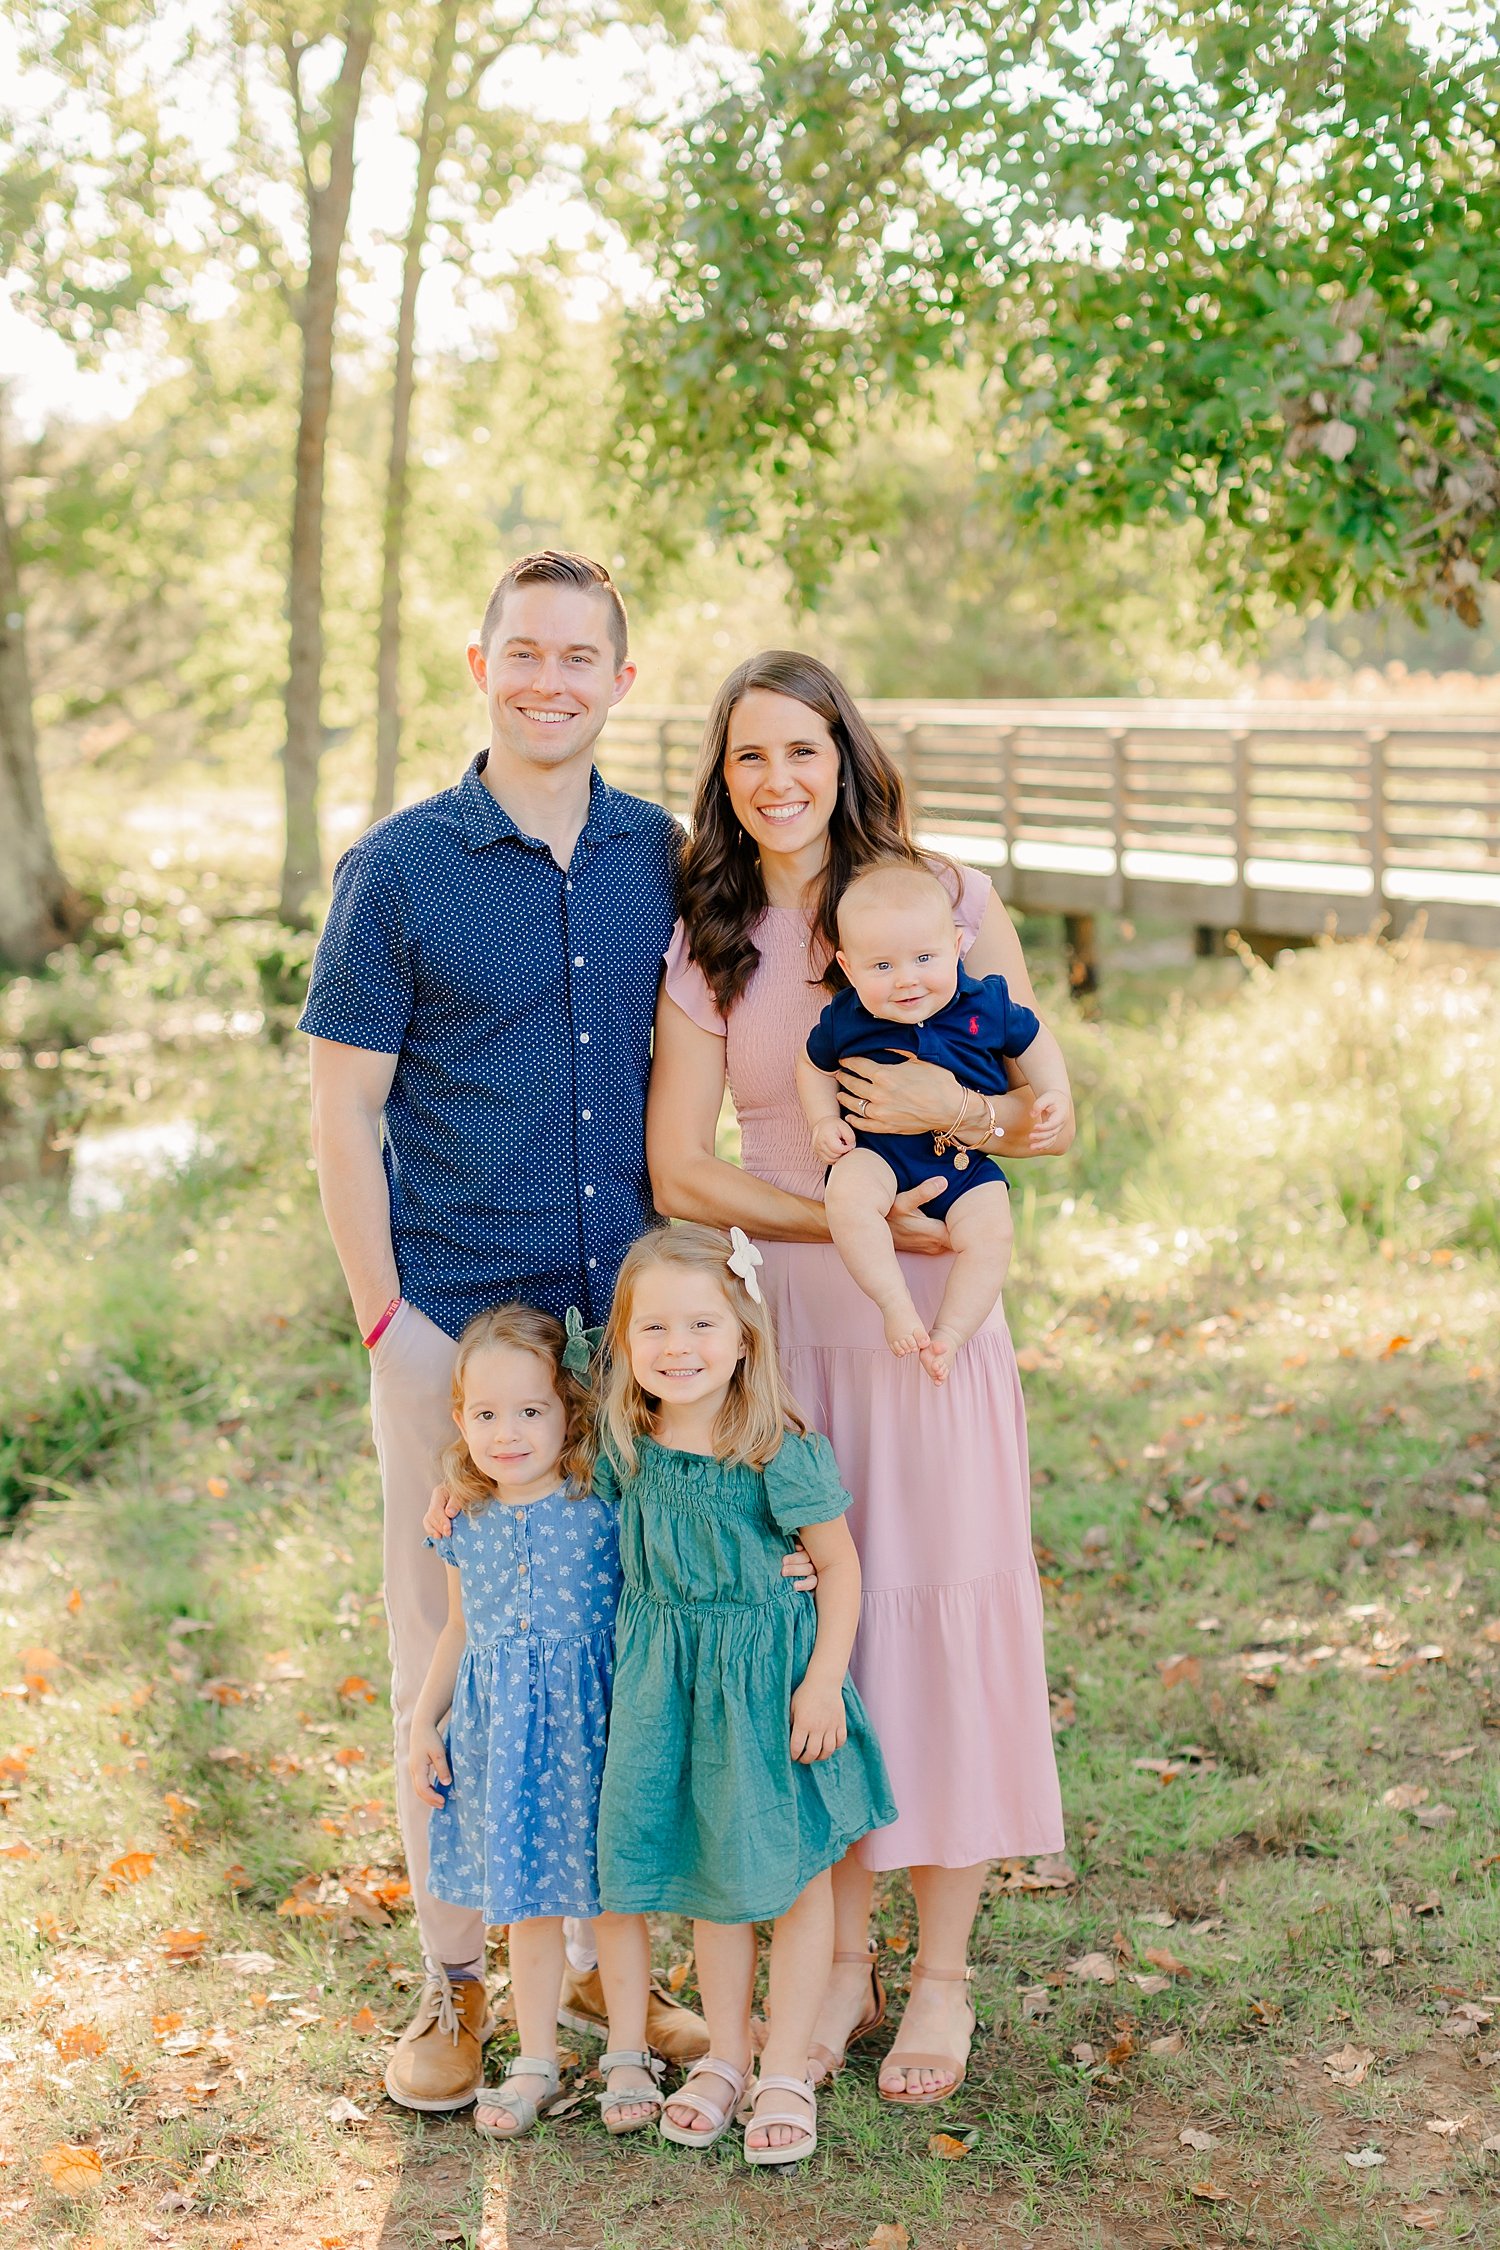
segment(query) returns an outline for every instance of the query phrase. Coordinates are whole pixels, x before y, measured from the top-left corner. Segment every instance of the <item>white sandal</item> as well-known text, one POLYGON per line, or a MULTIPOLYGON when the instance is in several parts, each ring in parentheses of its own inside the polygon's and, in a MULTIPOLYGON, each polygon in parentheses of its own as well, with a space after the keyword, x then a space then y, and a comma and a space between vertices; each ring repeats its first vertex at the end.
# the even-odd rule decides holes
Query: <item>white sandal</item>
POLYGON ((518 2139, 531 2131, 540 2119, 563 2100, 558 2063, 546 2059, 520 2056, 511 2064, 499 2088, 481 2088, 475 2102, 474 2130, 483 2136, 504 2140, 518 2139), (547 2090, 539 2100, 519 2092, 507 2094, 506 2089, 516 2078, 539 2077, 547 2081, 547 2090), (481 2111, 501 2112, 515 2120, 513 2130, 503 2131, 482 2121, 481 2111))
POLYGON ((715 2144, 735 2121, 742 2106, 753 2069, 753 2062, 740 2069, 711 2054, 695 2059, 683 2084, 669 2099, 671 2104, 686 2104, 714 2121, 709 2128, 690 2128, 679 2126, 666 2115, 664 2105, 659 2124, 660 2136, 676 2145, 697 2150, 707 2149, 715 2144), (714 2076, 726 2082, 733 2090, 728 2103, 721 2103, 695 2091, 695 2081, 701 2076, 714 2076))
POLYGON ((806 2098, 811 2112, 810 2118, 782 2109, 763 2114, 754 2106, 746 2123, 745 2161, 752 2166, 784 2166, 800 2162, 814 2154, 818 2144, 816 2091, 810 2079, 774 2075, 759 2078, 754 2089, 754 2102, 758 2104, 760 2093, 776 2087, 806 2098), (800 2131, 805 2138, 789 2146, 752 2148, 747 2144, 750 2130, 774 2125, 787 2126, 800 2131))
POLYGON ((598 2066, 607 2086, 597 2097, 605 2129, 615 2138, 641 2129, 660 2118, 665 2099, 659 2084, 665 2065, 648 2050, 613 2050, 601 2055, 598 2066), (635 2067, 647 2073, 655 2083, 649 2088, 637 2088, 615 2093, 608 2090, 607 2081, 613 2069, 635 2067), (626 2107, 648 2105, 648 2114, 616 2123, 611 2115, 626 2107))

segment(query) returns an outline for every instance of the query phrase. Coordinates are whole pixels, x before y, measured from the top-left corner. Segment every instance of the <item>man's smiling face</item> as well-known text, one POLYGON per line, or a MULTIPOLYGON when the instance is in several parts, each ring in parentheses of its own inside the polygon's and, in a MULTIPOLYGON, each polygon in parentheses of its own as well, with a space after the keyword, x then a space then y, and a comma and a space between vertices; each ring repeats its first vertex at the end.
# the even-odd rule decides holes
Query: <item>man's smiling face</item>
POLYGON ((472 642, 467 650, 470 669, 487 702, 492 748, 528 766, 553 769, 591 750, 612 707, 625 695, 635 676, 635 666, 617 659, 610 635, 611 613, 606 599, 588 590, 562 585, 532 582, 509 590, 486 650, 472 642))

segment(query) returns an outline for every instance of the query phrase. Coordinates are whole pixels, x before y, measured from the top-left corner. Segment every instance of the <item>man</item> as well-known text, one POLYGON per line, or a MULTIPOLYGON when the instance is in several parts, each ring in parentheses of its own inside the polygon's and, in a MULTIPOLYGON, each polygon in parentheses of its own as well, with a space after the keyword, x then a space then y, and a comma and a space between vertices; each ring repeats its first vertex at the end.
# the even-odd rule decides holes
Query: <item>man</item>
MULTIPOLYGON (((467 663, 488 708, 489 742, 456 786, 390 817, 341 859, 300 1027, 311 1035, 313 1142, 324 1209, 371 1362, 372 1416, 383 1487, 398 1808, 427 1972, 421 2004, 390 2060, 386 2088, 401 2105, 428 2112, 467 2106, 480 2088, 487 2017, 482 1918, 427 1891, 427 1817, 407 1773, 410 1715, 447 1609, 442 1564, 423 1544, 421 1521, 448 1438, 454 1340, 473 1314, 512 1298, 602 1322, 625 1248, 654 1219, 644 1156, 644 1103, 660 962, 673 925, 678 829, 668 812, 607 787, 592 766, 593 744, 633 681, 624 606, 607 570, 582 556, 546 551, 514 562, 495 585, 467 663)), ((647 2035, 658 2051, 681 2060, 707 2049, 702 2022, 655 1990, 647 2035)), ((563 2005, 576 2028, 605 2025, 597 1973, 574 1944, 563 2005)))

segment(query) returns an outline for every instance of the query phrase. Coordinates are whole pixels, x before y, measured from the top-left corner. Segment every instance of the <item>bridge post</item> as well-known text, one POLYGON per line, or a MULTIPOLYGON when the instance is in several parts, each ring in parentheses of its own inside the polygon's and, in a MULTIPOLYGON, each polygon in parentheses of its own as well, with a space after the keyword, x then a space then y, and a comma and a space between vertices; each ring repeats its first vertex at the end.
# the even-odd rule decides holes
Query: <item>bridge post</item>
POLYGON ((1252 848, 1250 758, 1251 733, 1245 729, 1235 729, 1231 736, 1233 845, 1236 868, 1236 880, 1233 895, 1233 924, 1242 927, 1248 918, 1248 886, 1247 867, 1252 848))
MULTIPOLYGON (((1115 868, 1108 887, 1109 905, 1117 914, 1124 911, 1126 900, 1123 860, 1129 812, 1126 754, 1129 737, 1127 728, 1110 729, 1111 805, 1115 868)), ((1092 964, 1092 941, 1093 919, 1086 916, 1090 935, 1090 981, 1085 989, 1092 991, 1096 985, 1092 964)))
MULTIPOLYGON (((1369 764, 1369 851, 1372 880, 1372 900, 1375 925, 1388 913, 1384 890, 1384 879, 1388 849, 1387 810, 1386 801, 1388 732, 1383 729, 1371 729, 1367 737, 1369 764)), ((1391 925, 1394 930, 1396 917, 1391 913, 1391 925)))

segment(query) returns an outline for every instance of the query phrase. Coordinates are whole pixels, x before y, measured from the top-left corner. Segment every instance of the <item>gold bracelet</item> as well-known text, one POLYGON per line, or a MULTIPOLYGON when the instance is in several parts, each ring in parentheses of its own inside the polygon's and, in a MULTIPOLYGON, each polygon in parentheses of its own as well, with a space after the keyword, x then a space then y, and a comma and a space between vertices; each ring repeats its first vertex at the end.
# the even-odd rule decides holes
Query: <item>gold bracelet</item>
POLYGON ((939 1156, 946 1154, 950 1148, 954 1150, 954 1168, 961 1171, 967 1168, 970 1161, 970 1151, 958 1141, 968 1116, 971 1100, 975 1098, 970 1089, 962 1090, 961 1106, 954 1119, 946 1129, 934 1135, 934 1155, 939 1156))

